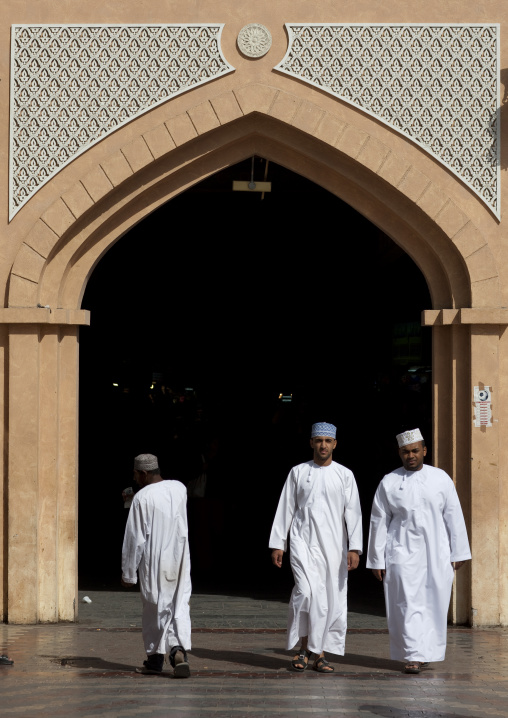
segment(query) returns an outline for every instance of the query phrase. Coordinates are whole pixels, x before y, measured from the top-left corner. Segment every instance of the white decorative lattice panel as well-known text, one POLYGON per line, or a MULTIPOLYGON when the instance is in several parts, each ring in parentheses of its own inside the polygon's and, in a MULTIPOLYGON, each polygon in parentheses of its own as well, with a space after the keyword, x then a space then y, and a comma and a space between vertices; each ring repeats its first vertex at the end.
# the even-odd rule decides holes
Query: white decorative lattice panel
POLYGON ((286 55, 275 69, 311 84, 369 113, 417 143, 452 171, 480 197, 499 218, 499 136, 498 119, 499 97, 499 26, 495 24, 482 25, 392 24, 291 24, 286 25, 289 36, 289 46, 286 55))
POLYGON ((215 79, 234 70, 221 53, 220 42, 223 24, 215 24, 111 25, 17 25, 12 27, 11 58, 11 144, 10 167, 10 218, 58 171, 100 139, 146 111, 190 89, 215 79))

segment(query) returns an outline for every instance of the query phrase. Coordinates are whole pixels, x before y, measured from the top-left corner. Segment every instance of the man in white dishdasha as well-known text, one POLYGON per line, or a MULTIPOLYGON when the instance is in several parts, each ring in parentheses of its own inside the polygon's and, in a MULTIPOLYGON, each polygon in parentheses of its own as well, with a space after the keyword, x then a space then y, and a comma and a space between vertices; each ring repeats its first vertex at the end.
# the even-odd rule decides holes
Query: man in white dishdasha
POLYGON ((371 517, 367 564, 378 580, 383 581, 390 642, 391 659, 405 661, 405 673, 416 674, 430 662, 444 661, 447 638, 447 616, 454 574, 471 556, 463 514, 453 481, 444 471, 423 463, 427 450, 419 428, 398 434, 399 455, 404 466, 383 477, 375 494, 371 517))
POLYGON ((313 460, 293 467, 283 488, 268 544, 272 550, 272 562, 280 569, 287 546, 288 531, 290 536, 290 561, 295 583, 290 599, 288 621, 287 650, 294 648, 301 638, 301 646, 291 665, 295 671, 303 671, 307 668, 310 657, 315 654, 313 669, 322 673, 332 673, 334 669, 325 658, 325 651, 344 656, 347 621, 347 572, 357 568, 362 550, 362 520, 358 491, 353 472, 332 460, 332 454, 337 444, 335 426, 326 422, 312 425, 310 444, 313 451, 313 460))
POLYGON ((142 632, 147 658, 137 672, 148 674, 161 674, 167 652, 176 677, 187 678, 190 674, 187 652, 191 647, 191 627, 189 607, 191 587, 186 504, 187 494, 185 486, 178 481, 162 480, 157 458, 151 454, 141 454, 134 459, 134 481, 142 488, 133 498, 125 531, 122 555, 122 585, 129 588, 136 583, 138 570, 143 608, 142 621, 142 632))

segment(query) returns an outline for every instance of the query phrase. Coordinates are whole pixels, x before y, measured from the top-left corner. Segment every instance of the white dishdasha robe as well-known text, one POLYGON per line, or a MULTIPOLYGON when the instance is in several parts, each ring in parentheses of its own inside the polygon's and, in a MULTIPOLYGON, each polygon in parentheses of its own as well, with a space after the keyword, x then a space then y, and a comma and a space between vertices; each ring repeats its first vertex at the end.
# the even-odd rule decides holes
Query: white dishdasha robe
POLYGON ((308 636, 308 650, 318 654, 325 650, 338 655, 344 655, 347 620, 347 550, 362 552, 362 527, 361 510, 357 486, 353 473, 348 469, 335 462, 323 468, 310 460, 293 468, 285 483, 274 520, 269 543, 270 548, 286 550, 288 530, 290 535, 290 562, 295 581, 289 604, 287 648, 292 649, 302 636, 308 636))
POLYGON ((191 647, 191 627, 189 605, 191 586, 186 503, 187 495, 185 486, 177 481, 165 480, 147 485, 134 496, 126 526, 122 554, 122 577, 125 582, 137 583, 136 571, 138 570, 143 607, 142 624, 143 641, 148 655, 155 653, 167 654, 174 645, 181 645, 188 651, 191 647))
POLYGON ((372 510, 366 568, 385 569, 384 587, 390 642, 390 655, 393 660, 431 662, 444 660, 447 640, 447 618, 454 572, 451 562, 468 560, 471 556, 464 518, 453 481, 444 471, 424 464, 419 471, 406 471, 403 467, 383 477, 375 494, 372 510))

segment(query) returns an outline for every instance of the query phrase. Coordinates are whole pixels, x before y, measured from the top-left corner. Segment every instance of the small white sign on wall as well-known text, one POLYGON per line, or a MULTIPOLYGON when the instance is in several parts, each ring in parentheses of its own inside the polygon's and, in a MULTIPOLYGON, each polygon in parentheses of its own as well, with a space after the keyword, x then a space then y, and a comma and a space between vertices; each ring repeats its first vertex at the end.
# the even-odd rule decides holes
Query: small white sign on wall
POLYGON ((474 400, 475 412, 474 425, 477 427, 492 427, 491 395, 490 386, 484 386, 481 388, 478 386, 474 386, 474 400))

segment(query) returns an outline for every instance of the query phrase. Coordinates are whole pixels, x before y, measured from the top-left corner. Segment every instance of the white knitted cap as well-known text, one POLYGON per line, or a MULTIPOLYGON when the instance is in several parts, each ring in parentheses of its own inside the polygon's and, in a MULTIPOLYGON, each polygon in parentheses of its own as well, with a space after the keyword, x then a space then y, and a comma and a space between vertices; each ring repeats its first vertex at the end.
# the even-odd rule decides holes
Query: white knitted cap
POLYGON ((396 437, 398 444, 399 448, 406 445, 414 443, 420 441, 424 441, 423 437, 418 427, 415 429, 406 431, 397 435, 396 437))
POLYGON ((141 454, 134 458, 134 470, 143 471, 150 471, 158 468, 158 460, 156 456, 151 454, 141 454))

